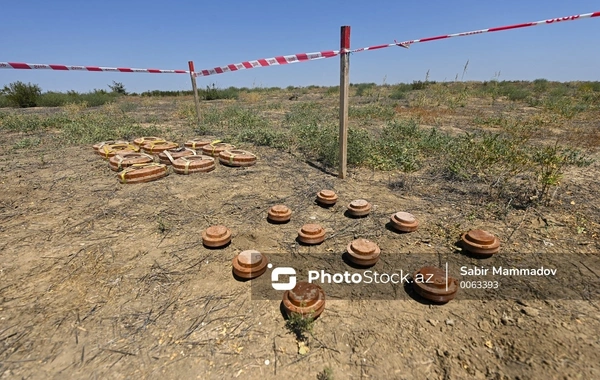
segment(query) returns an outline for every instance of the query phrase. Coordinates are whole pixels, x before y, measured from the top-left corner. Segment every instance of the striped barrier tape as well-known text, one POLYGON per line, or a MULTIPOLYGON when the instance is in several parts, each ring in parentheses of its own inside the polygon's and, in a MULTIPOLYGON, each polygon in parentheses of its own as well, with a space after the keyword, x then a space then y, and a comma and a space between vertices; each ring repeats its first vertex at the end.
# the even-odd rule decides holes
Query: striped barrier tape
POLYGON ((401 42, 396 42, 389 44, 380 45, 350 50, 351 53, 362 52, 362 51, 373 50, 395 46, 401 46, 407 48, 412 44, 432 41, 456 37, 460 37, 493 32, 509 30, 540 25, 546 25, 566 21, 571 21, 588 18, 600 17, 600 12, 596 12, 576 15, 556 18, 532 22, 496 27, 472 31, 436 36, 401 42))
POLYGON ((189 71, 183 70, 146 69, 132 68, 117 68, 109 67, 87 66, 73 66, 53 64, 37 64, 13 62, 0 62, 0 69, 44 69, 64 71, 81 71, 104 72, 144 73, 166 73, 185 74, 189 74, 189 71))
POLYGON ((341 53, 337 50, 333 50, 331 51, 325 51, 310 53, 303 53, 256 60, 243 62, 199 71, 194 74, 196 77, 201 76, 206 76, 247 69, 258 67, 262 67, 288 64, 312 60, 335 57, 341 53))
MULTIPOLYGON (((303 53, 249 61, 193 72, 194 77, 213 75, 258 67, 263 67, 288 64, 326 58, 331 58, 340 54, 353 53, 374 50, 396 46, 407 48, 412 44, 432 41, 456 37, 461 37, 493 32, 509 30, 533 26, 550 24, 587 18, 600 17, 600 12, 595 12, 525 23, 496 27, 472 31, 437 36, 405 41, 366 47, 344 51, 334 50, 309 53, 303 53)), ((11 62, 0 62, 0 69, 39 69, 62 70, 78 71, 156 73, 190 74, 189 70, 138 69, 132 68, 118 68, 91 66, 75 66, 44 64, 35 64, 11 62)))
MULTIPOLYGON (((458 37, 508 30, 532 26, 550 24, 566 21, 570 21, 587 18, 600 17, 600 12, 590 13, 575 15, 519 24, 483 29, 474 31, 457 33, 400 42, 394 41, 394 43, 378 45, 349 50, 341 53, 353 53, 374 50, 396 46, 407 48, 412 44, 416 43, 433 41, 447 38, 458 37)), ((299 62, 317 59, 334 57, 340 54, 338 50, 313 53, 289 55, 243 62, 215 68, 194 73, 196 77, 201 76, 205 76, 240 70, 299 62)))

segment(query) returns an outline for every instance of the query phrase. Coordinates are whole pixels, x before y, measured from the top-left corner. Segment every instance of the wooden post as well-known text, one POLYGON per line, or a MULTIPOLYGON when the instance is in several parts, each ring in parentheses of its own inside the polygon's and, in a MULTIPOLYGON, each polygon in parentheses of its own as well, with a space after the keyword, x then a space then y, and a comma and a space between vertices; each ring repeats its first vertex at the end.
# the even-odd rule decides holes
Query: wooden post
POLYGON ((342 26, 341 29, 340 56, 340 95, 339 118, 339 178, 344 179, 347 174, 347 150, 348 128, 348 104, 349 82, 349 53, 345 52, 350 48, 350 26, 342 26))
POLYGON ((197 115, 198 123, 198 127, 200 127, 201 120, 200 109, 199 97, 197 87, 196 78, 194 74, 195 72, 194 65, 193 61, 188 61, 188 64, 189 68, 193 91, 195 104, 197 115))

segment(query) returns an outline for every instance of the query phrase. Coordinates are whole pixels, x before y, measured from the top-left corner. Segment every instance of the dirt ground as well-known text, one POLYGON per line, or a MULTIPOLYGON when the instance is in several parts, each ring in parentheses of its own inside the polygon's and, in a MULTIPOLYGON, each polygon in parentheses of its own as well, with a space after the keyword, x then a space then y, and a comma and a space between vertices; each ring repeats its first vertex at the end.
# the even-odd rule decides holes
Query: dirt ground
MULTIPOLYGON (((258 155, 257 165, 240 169, 218 165, 214 172, 186 176, 173 173, 155 182, 121 185, 105 161, 93 153, 91 146, 53 146, 51 132, 40 133, 42 144, 16 152, 11 148, 23 135, 1 132, 0 169, 0 379, 130 378, 167 379, 279 379, 600 379, 600 316, 598 298, 600 240, 598 192, 599 162, 585 168, 569 168, 551 207, 509 208, 502 219, 486 208, 485 196, 464 185, 418 173, 381 172, 352 168, 344 181, 300 156, 265 147, 243 146, 258 155), (468 257, 455 246, 462 233, 478 227, 494 233, 503 242, 497 261, 514 265, 533 258, 539 266, 549 262, 570 275, 545 285, 565 290, 565 297, 533 293, 521 296, 497 291, 496 296, 470 296, 461 290, 454 301, 438 306, 410 296, 402 288, 397 296, 383 299, 328 297, 325 311, 315 322, 306 353, 301 355, 296 337, 287 330, 278 299, 262 300, 253 293, 252 283, 234 280, 230 262, 239 251, 255 249, 293 265, 309 255, 341 254, 352 239, 363 237, 376 241, 389 262, 396 260, 408 270, 443 260, 480 266, 481 260, 468 257), (201 231, 215 224, 227 225, 233 232, 232 244, 222 249, 208 249, 202 245, 201 231), (328 239, 319 247, 299 246, 295 240, 299 227, 308 222, 322 223, 328 239), (417 232, 399 235, 384 226, 396 211, 410 211, 421 221, 417 232), (283 202, 294 211, 291 223, 275 226, 265 220, 269 206, 283 202), (373 203, 373 212, 367 218, 351 219, 343 214, 348 203, 361 197, 373 203), (317 191, 327 188, 337 191, 339 202, 327 210, 314 203, 317 191), (576 291, 581 285, 588 293, 576 291)), ((163 123, 192 139, 195 135, 164 116, 163 123)), ((460 122, 448 127, 461 129, 460 122)), ((597 120, 588 126, 598 129, 597 120)))

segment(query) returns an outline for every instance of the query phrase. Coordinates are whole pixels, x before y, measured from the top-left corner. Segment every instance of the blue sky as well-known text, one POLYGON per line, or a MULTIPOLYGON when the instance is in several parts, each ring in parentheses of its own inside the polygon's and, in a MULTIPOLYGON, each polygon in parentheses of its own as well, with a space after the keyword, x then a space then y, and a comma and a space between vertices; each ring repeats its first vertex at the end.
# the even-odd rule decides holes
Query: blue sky
MULTIPOLYGON (((503 1, 468 0, 444 1, 277 1, 183 1, 125 0, 81 1, 65 0, 17 2, 4 0, 0 6, 0 61, 94 66, 172 69, 187 69, 187 61, 194 60, 197 71, 244 61, 281 55, 339 49, 340 25, 351 25, 351 47, 355 48, 446 34, 599 11, 600 3, 591 0, 503 1)), ((498 71, 500 80, 532 80, 538 78, 561 81, 580 80, 600 81, 600 51, 595 40, 600 33, 600 17, 569 22, 414 44, 408 50, 395 47, 351 55, 350 79, 352 83, 370 82, 390 84, 424 79, 429 69, 429 80, 452 81, 458 73, 460 78, 467 59, 469 64, 464 80, 491 80, 498 71)), ((129 92, 139 92, 156 89, 167 90, 191 89, 189 76, 184 74, 165 74, 49 71, 0 69, 0 86, 17 80, 39 84, 43 91, 89 91, 96 88, 106 89, 114 81, 123 83, 129 92)), ((339 57, 280 66, 253 69, 198 78, 200 88, 214 83, 219 87, 339 85, 339 57)))

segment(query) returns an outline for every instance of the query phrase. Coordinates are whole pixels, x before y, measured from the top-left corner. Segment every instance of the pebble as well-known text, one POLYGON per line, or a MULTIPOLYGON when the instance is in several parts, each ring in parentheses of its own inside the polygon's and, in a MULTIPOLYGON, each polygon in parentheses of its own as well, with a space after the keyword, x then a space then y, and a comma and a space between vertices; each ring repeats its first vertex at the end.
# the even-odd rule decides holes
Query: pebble
POLYGON ((521 309, 521 312, 528 316, 532 317, 536 317, 539 316, 539 310, 536 309, 531 307, 525 307, 521 309))
POLYGON ((452 319, 447 319, 445 322, 445 324, 449 326, 453 326, 455 325, 455 321, 452 319))
POLYGON ((433 319, 429 319, 428 321, 431 325, 435 327, 440 322, 438 321, 433 319))
POLYGON ((502 324, 506 325, 514 321, 512 318, 505 315, 504 314, 501 318, 501 320, 502 324))

